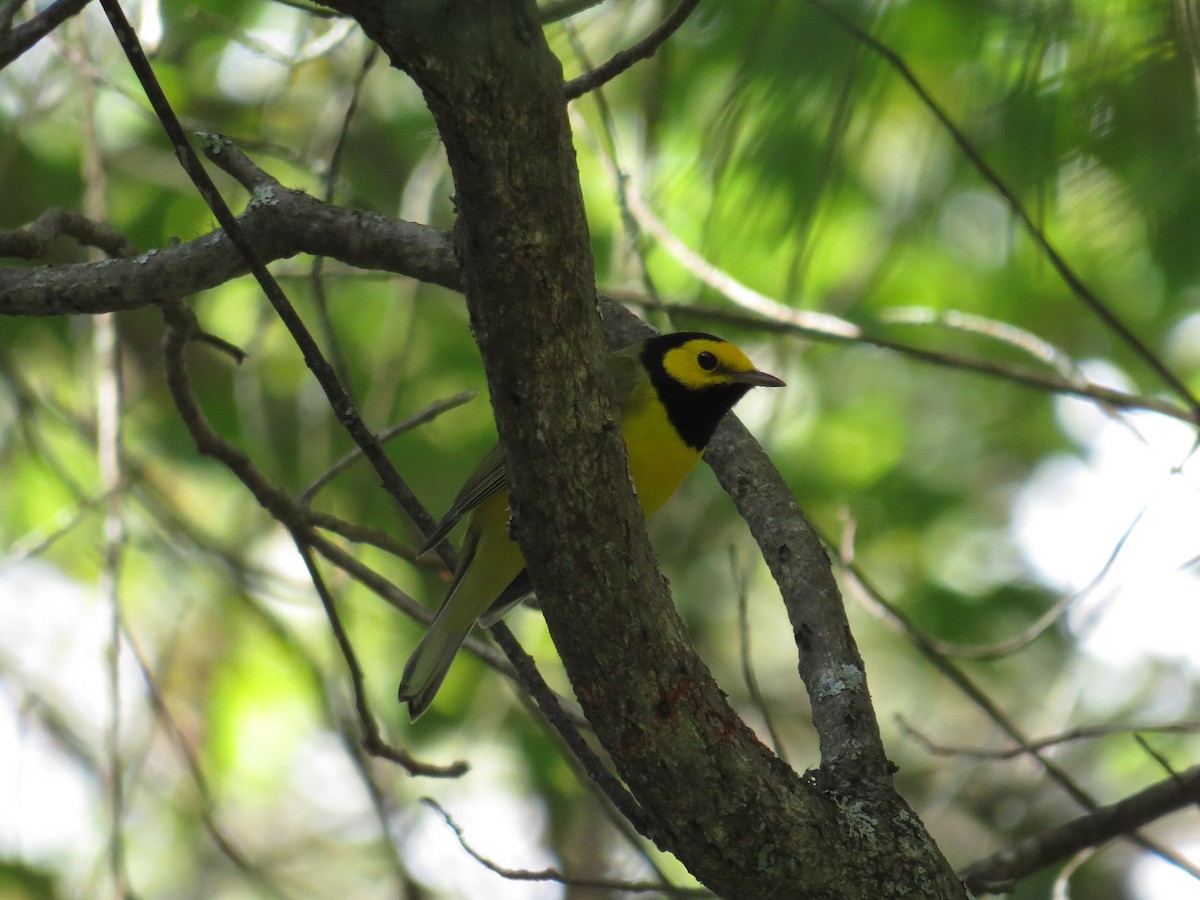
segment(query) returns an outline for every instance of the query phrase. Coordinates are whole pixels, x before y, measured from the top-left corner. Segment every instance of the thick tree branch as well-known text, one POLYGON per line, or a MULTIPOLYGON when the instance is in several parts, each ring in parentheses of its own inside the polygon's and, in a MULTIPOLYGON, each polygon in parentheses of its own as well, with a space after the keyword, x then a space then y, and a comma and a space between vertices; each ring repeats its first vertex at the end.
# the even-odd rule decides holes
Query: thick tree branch
MULTIPOLYGON (((709 886, 724 896, 885 897, 904 890, 929 896, 961 897, 961 886, 931 844, 903 802, 883 791, 866 803, 824 795, 770 754, 736 716, 692 647, 658 576, 631 492, 603 382, 590 247, 562 97, 561 70, 545 45, 531 4, 476 0, 436 9, 413 3, 340 3, 421 87, 439 128, 455 178, 459 218, 456 233, 467 299, 488 377, 513 494, 515 536, 521 543, 553 636, 589 718, 630 788, 657 823, 653 834, 709 886), (889 861, 869 853, 869 844, 886 848, 889 861)), ((885 779, 883 755, 846 746, 844 757, 873 760, 861 769, 885 779)), ((822 686, 830 698, 852 693, 846 671, 822 686)))
MULTIPOLYGON (((327 204, 299 190, 285 188, 223 138, 208 142, 205 153, 251 192, 252 200, 237 221, 267 262, 305 254, 330 256, 350 266, 395 273, 454 290, 461 290, 460 271, 448 233, 388 216, 327 204)), ((246 274, 249 267, 221 230, 191 240, 129 258, 92 263, 31 267, 0 267, 0 315, 45 316, 97 314, 141 308, 165 300, 184 298, 246 274)), ((1188 422, 1196 421, 1192 411, 1162 398, 1118 391, 1092 383, 1075 383, 1022 366, 924 349, 860 330, 849 336, 840 327, 808 327, 719 308, 679 304, 648 304, 640 297, 621 295, 615 301, 683 316, 827 342, 864 344, 937 366, 970 371, 1041 391, 1077 396, 1121 409, 1147 409, 1188 422)), ((42 255, 52 236, 63 235, 128 257, 136 251, 117 230, 101 223, 93 223, 76 213, 52 209, 24 228, 0 231, 0 254, 33 260, 42 255)))
MULTIPOLYGON (((875 714, 869 697, 863 663, 851 633, 840 594, 821 542, 801 511, 785 481, 758 443, 733 416, 723 422, 705 456, 750 528, 781 591, 800 651, 800 673, 808 691, 822 751, 822 773, 828 785, 890 784, 890 765, 885 755, 875 714)), ((650 329, 631 315, 609 315, 609 331, 620 331, 623 344, 646 337, 650 329)))
MULTIPOLYGON (((750 861, 746 847, 762 849, 764 834, 786 846, 757 881, 726 882, 730 894, 767 889, 781 873, 791 888, 821 896, 884 896, 863 872, 884 878, 877 858, 849 868, 840 854, 858 855, 861 829, 871 828, 871 845, 931 865, 942 879, 936 850, 915 818, 894 794, 857 650, 819 545, 786 489, 750 438, 732 424, 720 434, 708 456, 762 544, 791 616, 822 747, 823 765, 813 783, 801 782, 763 750, 727 707, 669 609, 629 496, 607 497, 621 454, 599 380, 598 330, 588 317, 594 293, 587 238, 569 163, 569 137, 552 101, 556 88, 530 6, 475 0, 452 35, 435 33, 418 8, 402 4, 348 3, 421 84, 440 123, 456 176, 462 218, 458 235, 467 291, 513 471, 518 533, 547 600, 547 615, 573 677, 585 672, 581 696, 619 766, 656 821, 642 826, 670 847, 714 855, 711 864, 685 857, 701 878, 750 861), (720 808, 672 810, 681 781, 702 793, 715 773, 718 789, 752 807, 763 832, 732 842, 720 808), (798 878, 788 867, 809 847, 835 856, 839 883, 825 882, 819 859, 798 878), (615 667, 644 668, 649 694, 609 681, 615 667), (670 772, 659 748, 668 741, 672 751, 702 750, 670 772), (599 547, 571 548, 578 533, 593 534, 599 547), (781 817, 759 801, 771 791, 781 817)), ((461 282, 450 239, 432 229, 332 207, 279 185, 225 142, 211 142, 210 155, 253 193, 252 203, 237 221, 264 261, 308 251, 457 288, 461 282)), ((48 315, 125 309, 184 296, 242 274, 248 267, 223 233, 157 252, 94 266, 0 269, 0 314, 48 315)), ((1100 841, 1115 825, 1100 810, 1029 843, 1040 847, 1027 858, 1076 846, 1084 834, 1100 841)), ((0 237, 18 256, 36 255, 45 245, 24 244, 44 223, 0 237)), ((1141 794, 1120 803, 1122 822, 1154 815, 1141 794)), ((1168 782, 1194 800, 1194 769, 1168 782)), ((928 896, 951 896, 957 885, 941 879, 928 896)))
MULTIPOLYGON (((249 272, 249 265, 221 230, 170 247, 150 250, 132 258, 83 264, 30 267, 0 267, 0 315, 55 316, 130 310, 186 296, 217 286, 249 272)), ((444 232, 387 216, 325 204, 303 192, 263 184, 237 221, 265 262, 305 253, 334 257, 350 265, 394 272, 450 288, 458 287, 458 270, 449 237, 444 232)), ((234 149, 226 143, 209 155, 219 163, 234 149)))

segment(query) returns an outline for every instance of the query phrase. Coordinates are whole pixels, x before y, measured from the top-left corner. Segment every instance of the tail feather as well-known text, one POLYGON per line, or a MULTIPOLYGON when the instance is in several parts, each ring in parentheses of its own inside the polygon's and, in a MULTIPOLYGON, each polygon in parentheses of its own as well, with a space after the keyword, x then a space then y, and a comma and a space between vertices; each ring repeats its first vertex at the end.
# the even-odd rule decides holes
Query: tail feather
POLYGON ((449 616, 439 616, 419 643, 406 664, 398 691, 399 701, 407 703, 411 722, 415 721, 427 710, 443 682, 458 651, 473 626, 473 622, 467 622, 465 628, 451 621, 449 616))

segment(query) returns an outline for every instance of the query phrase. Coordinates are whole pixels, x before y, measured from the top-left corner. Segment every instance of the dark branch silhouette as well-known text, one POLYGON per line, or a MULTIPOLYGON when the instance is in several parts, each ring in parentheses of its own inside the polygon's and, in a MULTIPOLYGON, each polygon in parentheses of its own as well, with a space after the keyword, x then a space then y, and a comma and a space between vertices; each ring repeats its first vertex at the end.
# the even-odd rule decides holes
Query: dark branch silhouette
POLYGON ((1010 891, 1017 882, 1056 863, 1065 861, 1084 849, 1099 846, 1117 837, 1128 835, 1163 817, 1200 801, 1200 767, 1196 767, 1165 779, 1116 803, 1098 808, 1072 821, 1039 833, 970 866, 960 873, 966 884, 977 892, 1000 893, 1010 891))

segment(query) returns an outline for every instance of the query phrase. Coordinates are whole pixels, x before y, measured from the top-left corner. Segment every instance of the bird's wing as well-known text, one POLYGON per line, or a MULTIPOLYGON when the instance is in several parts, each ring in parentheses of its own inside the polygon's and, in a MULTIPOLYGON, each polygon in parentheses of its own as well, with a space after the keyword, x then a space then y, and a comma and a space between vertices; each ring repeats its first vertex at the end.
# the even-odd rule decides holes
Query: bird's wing
MULTIPOLYGON (((465 515, 507 486, 507 475, 501 449, 498 443, 491 449, 464 484, 451 506, 421 550, 421 554, 428 552, 444 539, 465 515)), ((632 392, 640 379, 647 377, 639 359, 642 344, 636 344, 613 353, 608 358, 609 372, 619 404, 623 404, 632 392)))
POLYGON ((421 555, 429 551, 442 541, 465 515, 507 486, 506 470, 500 446, 496 444, 483 459, 462 487, 451 506, 421 550, 421 555))
POLYGON ((608 371, 613 384, 614 396, 619 406, 623 407, 639 381, 648 377, 639 357, 643 346, 639 343, 611 353, 608 358, 608 371))

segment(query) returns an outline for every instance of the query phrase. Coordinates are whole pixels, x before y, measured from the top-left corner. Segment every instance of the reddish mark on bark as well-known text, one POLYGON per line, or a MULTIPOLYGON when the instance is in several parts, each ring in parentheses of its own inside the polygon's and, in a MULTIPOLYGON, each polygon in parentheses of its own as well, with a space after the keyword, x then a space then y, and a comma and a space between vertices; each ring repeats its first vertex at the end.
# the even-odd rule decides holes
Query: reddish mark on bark
POLYGON ((655 713, 660 720, 678 721, 680 703, 692 693, 690 679, 681 677, 670 691, 665 693, 660 693, 660 697, 655 705, 655 713))

